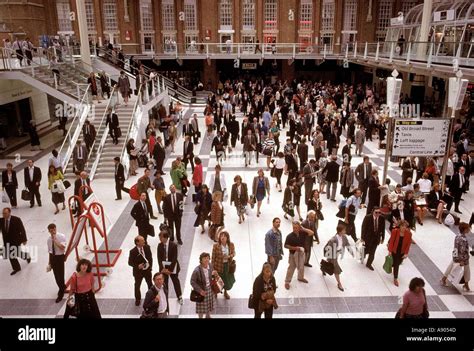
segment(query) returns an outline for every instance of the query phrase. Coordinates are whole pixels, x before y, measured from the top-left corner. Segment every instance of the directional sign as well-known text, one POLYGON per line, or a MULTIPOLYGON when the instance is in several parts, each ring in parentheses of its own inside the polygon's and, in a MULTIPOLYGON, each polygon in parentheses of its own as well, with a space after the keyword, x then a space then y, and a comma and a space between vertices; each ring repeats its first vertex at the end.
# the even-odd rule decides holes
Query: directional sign
POLYGON ((449 128, 449 119, 396 119, 395 123, 392 154, 394 156, 444 156, 447 143, 449 128))

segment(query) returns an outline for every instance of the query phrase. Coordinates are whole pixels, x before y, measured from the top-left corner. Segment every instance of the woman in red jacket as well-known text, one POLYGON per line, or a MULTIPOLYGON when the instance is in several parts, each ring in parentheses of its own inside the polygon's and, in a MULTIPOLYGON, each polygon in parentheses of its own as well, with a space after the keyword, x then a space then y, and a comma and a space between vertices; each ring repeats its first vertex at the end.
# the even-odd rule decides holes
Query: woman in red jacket
POLYGON ((195 188, 195 192, 196 194, 200 191, 202 183, 203 183, 203 171, 202 162, 199 157, 195 157, 194 160, 195 166, 192 178, 192 181, 195 188))
POLYGON ((398 277, 399 267, 403 260, 407 258, 408 254, 412 241, 412 235, 409 229, 409 225, 407 221, 402 220, 398 223, 400 227, 392 229, 390 240, 389 238, 388 247, 389 255, 393 256, 393 263, 394 285, 399 287, 398 277))

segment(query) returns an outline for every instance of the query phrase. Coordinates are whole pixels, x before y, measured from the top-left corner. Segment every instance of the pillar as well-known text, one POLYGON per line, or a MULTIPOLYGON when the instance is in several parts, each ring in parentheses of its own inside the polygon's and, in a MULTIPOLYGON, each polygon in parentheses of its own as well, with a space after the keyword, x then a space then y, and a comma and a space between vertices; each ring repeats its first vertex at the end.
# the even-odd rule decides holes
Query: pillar
POLYGON ((333 52, 336 53, 340 53, 342 49, 341 47, 342 43, 342 37, 341 33, 343 24, 343 20, 344 16, 343 11, 343 1, 345 0, 336 0, 335 5, 335 28, 334 45, 333 52))
MULTIPOLYGON (((422 22, 421 22, 419 38, 416 38, 416 41, 421 42, 427 42, 430 30, 432 11, 433 0, 424 0, 423 5, 422 22)), ((428 47, 427 44, 418 44, 417 57, 421 60, 425 60, 427 51, 426 51, 428 47)))
POLYGON ((88 33, 86 17, 86 13, 85 2, 82 0, 76 0, 77 16, 77 21, 79 29, 80 40, 81 50, 81 59, 84 64, 87 70, 92 65, 90 55, 90 51, 88 37, 88 33))

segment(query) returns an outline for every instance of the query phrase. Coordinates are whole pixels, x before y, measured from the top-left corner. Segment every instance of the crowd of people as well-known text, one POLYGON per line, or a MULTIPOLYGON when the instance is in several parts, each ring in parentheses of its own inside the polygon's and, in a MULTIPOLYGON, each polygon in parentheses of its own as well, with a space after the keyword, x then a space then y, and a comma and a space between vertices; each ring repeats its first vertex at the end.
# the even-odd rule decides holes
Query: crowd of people
MULTIPOLYGON (((210 317, 216 305, 216 297, 221 291, 227 300, 235 283, 235 257, 239 249, 231 239, 232 235, 225 225, 224 201, 235 207, 240 225, 254 208, 257 217, 261 216, 265 199, 269 202, 273 191, 283 192, 281 217, 292 222, 292 230, 284 240, 280 227, 282 219, 276 214, 265 236, 265 253, 267 259, 254 283, 248 306, 255 310, 255 318, 271 318, 274 310, 278 307, 276 295, 277 285, 274 275, 287 249, 289 262, 283 287, 290 291, 295 269, 299 283, 307 283, 304 270, 313 268, 310 262, 312 246, 320 244, 319 223, 330 215, 323 212, 324 202, 338 202, 339 220, 333 235, 324 245, 324 258, 319 267, 324 274, 334 275, 338 289, 343 292, 341 258, 346 250, 363 261, 367 255, 366 268, 371 270, 378 246, 387 241, 387 271, 393 275, 393 284, 398 287, 400 266, 410 253, 410 246, 414 244, 413 231, 419 230, 430 212, 442 224, 454 218, 461 232, 456 236, 455 246, 462 255, 455 257, 442 280, 443 285, 456 263, 464 269, 464 289, 469 290, 469 255, 465 237, 472 223, 459 222, 460 204, 463 194, 469 191, 469 178, 474 166, 474 153, 468 149, 468 134, 459 120, 454 129, 454 147, 448 160, 445 187, 441 189, 441 159, 425 157, 401 159, 401 183, 394 185, 380 180, 378 169, 367 154, 365 140, 378 140, 378 148, 385 148, 387 118, 379 109, 382 102, 370 86, 301 81, 295 81, 266 84, 262 81, 238 80, 218 85, 217 91, 209 95, 203 115, 181 116, 179 105, 161 106, 154 112, 146 129, 146 139, 138 151, 133 140, 127 140, 127 150, 130 160, 130 175, 138 175, 140 166, 145 170, 135 183, 138 197, 130 213, 139 232, 127 263, 133 268, 136 306, 141 304, 140 286, 144 278, 149 289, 143 304, 143 318, 165 318, 169 312, 168 282, 171 277, 179 303, 183 303, 178 252, 186 237, 180 233, 186 198, 191 195, 196 217, 193 225, 203 234, 207 232, 213 244, 212 249, 201 254, 191 277, 191 301, 196 302, 196 313, 201 317, 210 317), (238 155, 244 170, 262 157, 267 165, 257 170, 251 184, 246 184, 240 174, 226 180, 226 159, 238 155), (195 154, 194 146, 206 138, 211 143, 217 162, 206 185, 201 158, 195 154), (158 211, 165 221, 159 226, 158 271, 153 275, 153 252, 147 241, 155 233, 152 190, 158 211), (167 149, 171 152, 170 184, 165 184, 163 168, 167 149), (176 156, 174 147, 182 135, 183 155, 176 156), (204 119, 207 130, 201 135, 198 122, 200 117, 204 119), (356 218, 365 212, 361 228, 356 228, 356 218), (357 165, 353 163, 353 156, 363 156, 363 161, 357 165), (314 157, 310 157, 309 147, 314 149, 314 157), (243 115, 241 123, 237 118, 238 113, 243 115), (385 240, 387 228, 390 238, 385 240)), ((425 316, 426 298, 422 297, 424 282, 415 277, 410 284, 410 291, 404 296, 400 318, 425 316)), ((117 200, 124 189, 124 169, 118 156, 115 161, 117 200)), ((36 188, 42 177, 30 169, 24 171, 31 176, 30 193, 37 194, 37 202, 42 205, 36 188)), ((91 314, 97 315, 88 286, 82 287, 80 301, 88 300, 91 314)), ((89 146, 78 145, 74 164, 80 167, 89 146)), ((87 191, 87 173, 83 171, 78 175, 78 189, 87 191)), ((61 180, 61 173, 51 165, 49 175, 51 184, 61 180)), ((78 267, 78 277, 87 276, 87 263, 78 267)), ((57 211, 64 198, 52 196, 57 211)))

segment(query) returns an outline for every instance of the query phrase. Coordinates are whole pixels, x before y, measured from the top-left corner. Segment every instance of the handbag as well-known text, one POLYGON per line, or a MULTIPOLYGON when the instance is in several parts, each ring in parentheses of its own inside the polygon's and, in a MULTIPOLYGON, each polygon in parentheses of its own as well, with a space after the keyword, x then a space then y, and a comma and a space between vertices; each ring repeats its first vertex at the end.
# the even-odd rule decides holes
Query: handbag
POLYGON ((216 294, 221 293, 224 286, 225 285, 221 277, 219 276, 215 277, 214 277, 211 282, 211 288, 213 293, 216 294))
POLYGON ((63 193, 67 190, 66 189, 62 181, 60 180, 56 180, 53 185, 53 188, 52 192, 63 193), (57 191, 54 191, 55 190, 57 191))
POLYGON ((447 280, 451 282, 454 285, 458 284, 464 274, 464 269, 459 263, 455 263, 454 262, 453 267, 448 275, 447 280))
POLYGON ((66 190, 67 189, 71 186, 71 183, 67 180, 66 179, 63 183, 63 184, 66 190))
POLYGON ((333 275, 334 273, 334 265, 331 263, 325 260, 321 260, 320 264, 320 268, 322 272, 327 274, 329 275, 333 275))
POLYGON ((322 221, 324 221, 324 216, 322 212, 320 211, 322 210, 318 210, 316 211, 317 217, 318 219, 322 221))
POLYGON ((270 176, 274 178, 276 178, 276 168, 274 167, 272 167, 270 171, 270 176))
POLYGON ((203 296, 195 290, 193 289, 190 294, 190 300, 193 302, 199 303, 203 302, 205 297, 203 296))
POLYGON ((69 310, 69 315, 78 317, 77 316, 80 314, 80 308, 75 298, 75 294, 77 290, 77 275, 75 272, 74 275, 76 278, 76 290, 73 294, 68 297, 67 302, 67 307, 69 310))
POLYGON ((384 261, 383 268, 384 270, 387 274, 391 274, 392 272, 393 261, 393 257, 391 255, 387 255, 385 258, 385 263, 384 261))
POLYGON ((251 309, 255 309, 255 306, 253 298, 253 294, 251 294, 249 295, 248 304, 248 308, 251 309))
POLYGON ((236 270, 236 261, 234 259, 230 262, 229 267, 229 272, 230 274, 234 274, 236 270))
POLYGON ((21 195, 21 199, 25 201, 30 201, 31 197, 30 198, 30 193, 27 189, 23 189, 25 190, 22 190, 21 195))
POLYGON ((122 136, 122 132, 120 128, 121 127, 119 127, 115 129, 115 136, 116 138, 120 138, 122 136))

